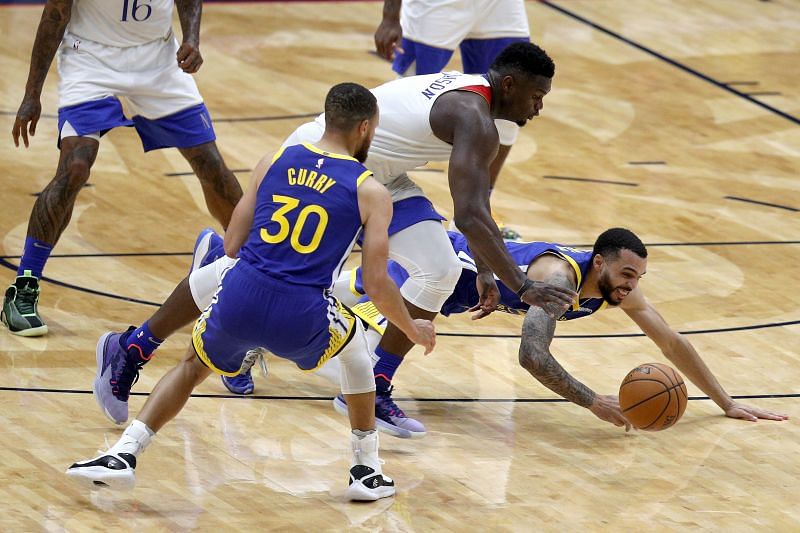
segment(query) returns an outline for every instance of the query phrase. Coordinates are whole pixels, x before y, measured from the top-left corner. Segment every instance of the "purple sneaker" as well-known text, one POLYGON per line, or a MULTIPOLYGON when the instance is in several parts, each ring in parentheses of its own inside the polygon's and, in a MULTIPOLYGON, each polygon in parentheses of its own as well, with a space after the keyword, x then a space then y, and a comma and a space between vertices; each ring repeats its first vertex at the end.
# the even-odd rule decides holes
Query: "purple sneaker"
POLYGON ((192 263, 190 269, 190 273, 213 262, 224 254, 224 239, 214 229, 206 227, 200 232, 195 243, 192 256, 192 263))
MULTIPOLYGON (((391 397, 393 387, 391 387, 385 392, 380 392, 376 393, 376 402, 375 406, 376 426, 378 430, 399 438, 423 438, 426 434, 426 429, 422 423, 412 418, 407 417, 403 411, 395 404, 391 397)), ((333 401, 333 405, 336 411, 346 416, 348 415, 348 409, 345 401, 342 395, 337 395, 333 401)))
POLYGON ((222 383, 231 393, 239 395, 251 395, 254 391, 254 382, 251 370, 248 370, 247 372, 239 374, 233 377, 221 376, 222 383))
POLYGON ((108 332, 101 336, 97 344, 96 353, 97 372, 93 385, 93 394, 100 408, 109 419, 116 424, 124 424, 128 418, 128 399, 132 385, 138 380, 139 370, 145 362, 140 357, 136 350, 132 349, 130 354, 122 346, 120 341, 122 336, 126 333, 135 329, 132 325, 125 333, 108 332))

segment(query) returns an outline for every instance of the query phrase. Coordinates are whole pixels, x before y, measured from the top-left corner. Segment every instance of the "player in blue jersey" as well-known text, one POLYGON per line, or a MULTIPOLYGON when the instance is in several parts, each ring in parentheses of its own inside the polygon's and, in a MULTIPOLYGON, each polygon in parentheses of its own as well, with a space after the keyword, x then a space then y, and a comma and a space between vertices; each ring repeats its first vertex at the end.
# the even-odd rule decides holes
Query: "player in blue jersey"
MULTIPOLYGON (((41 92, 52 60, 57 54, 59 79, 58 140, 60 155, 55 175, 37 198, 30 215, 24 248, 15 280, 6 291, 0 318, 12 334, 23 336, 44 336, 48 329, 38 310, 42 272, 53 248, 69 223, 77 196, 87 181, 98 153, 101 137, 115 127, 135 127, 145 151, 171 147, 177 148, 199 178, 209 211, 225 229, 242 192, 239 182, 226 165, 215 143, 215 134, 209 114, 192 76, 203 64, 199 43, 202 0, 152 0, 145 2, 122 0, 47 0, 34 42, 25 93, 11 130, 15 146, 21 140, 26 148, 41 116, 41 92), (178 43, 171 28, 175 5, 182 27, 182 43, 178 43), (121 100, 125 101, 131 120, 124 115, 121 100)), ((148 202, 143 194, 135 204, 118 206, 114 215, 135 211, 148 202)))
MULTIPOLYGON (((630 428, 622 413, 616 396, 598 394, 566 372, 551 354, 549 348, 555 332, 556 320, 571 320, 588 316, 607 308, 619 307, 629 316, 679 370, 706 394, 730 417, 754 421, 759 418, 775 420, 787 419, 785 415, 737 403, 722 387, 686 338, 670 328, 663 318, 644 296, 637 282, 646 271, 647 249, 632 231, 621 228, 614 228, 601 233, 591 250, 578 250, 555 243, 541 242, 522 243, 506 242, 507 250, 530 279, 545 281, 576 290, 580 296, 569 309, 556 319, 540 308, 531 307, 524 303, 502 283, 497 283, 502 297, 496 310, 525 316, 519 355, 520 364, 545 386, 572 402, 587 408, 600 419, 630 428)), ((473 311, 476 319, 485 316, 478 306, 479 297, 475 283, 477 268, 464 236, 450 231, 450 239, 463 267, 461 276, 452 295, 447 299, 441 311, 442 316, 473 311)), ((356 299, 362 295, 360 271, 345 272, 337 283, 337 295, 368 319, 373 328, 380 333, 385 326, 385 319, 367 307, 355 306, 356 299)), ((402 426, 383 423, 378 419, 378 428, 398 437, 415 436, 402 426)), ((402 285, 408 275, 398 263, 390 262, 390 274, 398 285, 402 285)), ((342 397, 333 400, 337 410, 346 414, 347 406, 342 397)), ((327 368, 319 374, 329 378, 334 375, 335 368, 327 368)), ((376 377, 382 370, 379 360, 375 368, 376 377)))
POLYGON ((95 459, 73 464, 66 474, 90 486, 105 485, 114 488, 133 488, 137 458, 158 430, 181 411, 194 388, 212 373, 233 376, 246 371, 255 363, 252 348, 263 346, 276 355, 291 360, 302 370, 313 371, 334 356, 340 361, 342 391, 351 407, 351 436, 353 455, 346 497, 353 500, 374 500, 395 494, 394 484, 381 470, 374 413, 375 391, 372 364, 361 322, 331 294, 331 288, 358 237, 363 235, 364 277, 367 291, 380 309, 414 341, 430 351, 436 342, 431 321, 411 319, 398 288, 387 275, 388 227, 392 212, 390 196, 363 165, 378 122, 377 101, 371 92, 357 84, 347 83, 332 87, 325 101, 326 119, 325 133, 316 146, 305 144, 284 148, 270 161, 265 157, 254 170, 252 183, 235 210, 225 240, 226 255, 237 258, 223 274, 215 296, 195 324, 191 344, 184 359, 159 381, 140 413, 116 444, 95 459))

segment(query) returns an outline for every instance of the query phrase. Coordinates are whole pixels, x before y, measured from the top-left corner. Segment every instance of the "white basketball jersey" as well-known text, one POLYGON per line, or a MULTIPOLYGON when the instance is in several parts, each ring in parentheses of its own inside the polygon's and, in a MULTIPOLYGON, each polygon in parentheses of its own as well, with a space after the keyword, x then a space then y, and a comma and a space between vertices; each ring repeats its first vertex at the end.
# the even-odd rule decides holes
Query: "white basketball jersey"
POLYGON ((172 28, 173 0, 75 0, 72 7, 71 16, 67 31, 75 37, 97 42, 108 46, 123 47, 136 46, 159 39, 163 39, 170 35, 172 28))
MULTIPOLYGON (((380 121, 365 166, 372 171, 379 182, 386 184, 410 170, 424 165, 430 161, 448 161, 453 146, 436 137, 431 129, 430 114, 433 105, 437 98, 446 92, 471 86, 489 88, 490 84, 483 76, 463 74, 459 72, 447 72, 396 79, 371 90, 377 99, 380 115, 380 121)), ((316 119, 324 124, 324 114, 316 119)))

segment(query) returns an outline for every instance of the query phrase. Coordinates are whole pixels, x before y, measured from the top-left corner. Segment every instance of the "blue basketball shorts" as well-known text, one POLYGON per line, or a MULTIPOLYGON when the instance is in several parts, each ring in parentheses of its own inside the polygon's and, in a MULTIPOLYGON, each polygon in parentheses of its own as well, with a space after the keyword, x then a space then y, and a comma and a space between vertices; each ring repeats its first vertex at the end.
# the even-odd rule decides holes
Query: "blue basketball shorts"
POLYGON ((352 338, 356 330, 354 315, 335 298, 319 288, 291 284, 270 277, 240 259, 234 266, 225 272, 209 307, 205 309, 195 324, 192 335, 193 346, 200 360, 213 371, 224 376, 234 376, 249 369, 254 361, 246 360, 247 351, 262 346, 277 356, 293 361, 301 370, 314 371, 339 352, 352 338))

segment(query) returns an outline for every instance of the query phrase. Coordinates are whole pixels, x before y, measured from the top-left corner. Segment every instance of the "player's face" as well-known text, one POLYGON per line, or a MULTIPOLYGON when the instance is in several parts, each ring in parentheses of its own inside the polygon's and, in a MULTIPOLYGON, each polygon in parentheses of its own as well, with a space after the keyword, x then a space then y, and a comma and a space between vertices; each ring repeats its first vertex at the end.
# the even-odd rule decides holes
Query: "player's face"
POLYGON ((622 249, 616 257, 611 257, 607 260, 601 256, 595 256, 595 266, 599 268, 598 286, 603 298, 609 305, 616 306, 622 303, 626 296, 638 286, 639 280, 646 270, 646 258, 642 258, 630 250, 622 249))
POLYGON ((375 134, 375 131, 379 122, 379 113, 376 112, 375 116, 367 122, 362 133, 362 144, 358 147, 354 156, 359 162, 364 163, 368 156, 368 152, 375 134))
POLYGON ((516 76, 509 88, 510 104, 508 120, 515 122, 520 126, 524 126, 530 120, 537 116, 543 108, 543 99, 551 90, 552 79, 538 75, 531 77, 516 76))

